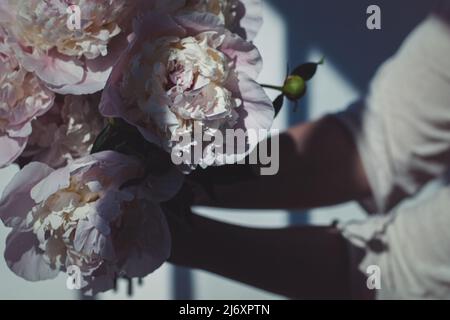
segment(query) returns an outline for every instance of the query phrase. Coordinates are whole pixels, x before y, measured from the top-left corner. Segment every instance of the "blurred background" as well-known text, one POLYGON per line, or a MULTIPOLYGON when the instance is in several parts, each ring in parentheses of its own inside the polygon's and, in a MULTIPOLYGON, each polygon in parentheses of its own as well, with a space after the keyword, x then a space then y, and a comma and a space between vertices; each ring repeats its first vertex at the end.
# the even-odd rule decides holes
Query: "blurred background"
MULTIPOLYGON (((287 102, 274 127, 281 130, 299 122, 317 118, 328 113, 342 110, 355 100, 364 95, 373 76, 380 64, 394 54, 402 41, 427 14, 437 1, 433 0, 343 0, 339 1, 321 0, 264 0, 264 13, 265 23, 255 42, 259 48, 265 61, 264 70, 260 78, 261 83, 282 84, 288 64, 292 67, 307 61, 318 61, 322 56, 326 56, 326 64, 321 68, 311 84, 298 112, 294 113, 291 105, 287 102), (381 8, 382 30, 367 30, 367 7, 374 4, 381 8)), ((118 282, 118 291, 102 295, 97 299, 284 299, 204 272, 171 267, 167 263, 163 268, 139 283, 133 283, 131 297, 129 283, 124 280, 118 282)), ((198 208, 197 212, 215 219, 241 225, 269 228, 283 227, 292 224, 307 224, 326 225, 337 219, 342 221, 354 219, 364 219, 364 213, 356 203, 341 206, 303 212, 270 211, 264 212, 217 210, 198 208)), ((66 279, 64 275, 53 281, 42 283, 28 283, 15 276, 0 258, 0 299, 80 299, 78 293, 66 289, 66 279)), ((0 171, 0 192, 18 170, 12 166, 0 171)), ((4 244, 8 231, 0 224, 0 252, 4 251, 4 244)), ((272 98, 277 93, 268 91, 272 98)))

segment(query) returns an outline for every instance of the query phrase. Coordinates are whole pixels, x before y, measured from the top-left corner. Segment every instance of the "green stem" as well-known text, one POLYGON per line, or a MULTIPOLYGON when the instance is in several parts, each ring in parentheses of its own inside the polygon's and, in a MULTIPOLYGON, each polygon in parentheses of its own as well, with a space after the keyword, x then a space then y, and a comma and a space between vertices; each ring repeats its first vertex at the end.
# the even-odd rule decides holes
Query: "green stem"
POLYGON ((273 85, 261 84, 262 87, 283 92, 283 87, 273 85))

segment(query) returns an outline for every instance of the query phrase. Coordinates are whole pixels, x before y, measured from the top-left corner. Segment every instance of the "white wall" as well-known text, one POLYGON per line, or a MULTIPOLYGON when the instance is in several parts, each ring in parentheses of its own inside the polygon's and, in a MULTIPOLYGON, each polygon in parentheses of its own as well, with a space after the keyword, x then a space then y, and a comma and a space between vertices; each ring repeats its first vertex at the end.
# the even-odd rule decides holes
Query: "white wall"
MULTIPOLYGON (((317 119, 327 114, 339 111, 344 109, 360 97, 361 93, 358 89, 351 85, 336 68, 332 60, 327 60, 325 64, 321 66, 308 93, 309 105, 309 115, 311 120, 317 119)), ((365 218, 365 214, 357 203, 350 203, 328 208, 312 210, 309 216, 310 223, 317 225, 329 225, 336 220, 345 221, 365 218)), ((308 59, 308 61, 318 61, 327 53, 321 52, 316 48, 311 48, 308 59)))

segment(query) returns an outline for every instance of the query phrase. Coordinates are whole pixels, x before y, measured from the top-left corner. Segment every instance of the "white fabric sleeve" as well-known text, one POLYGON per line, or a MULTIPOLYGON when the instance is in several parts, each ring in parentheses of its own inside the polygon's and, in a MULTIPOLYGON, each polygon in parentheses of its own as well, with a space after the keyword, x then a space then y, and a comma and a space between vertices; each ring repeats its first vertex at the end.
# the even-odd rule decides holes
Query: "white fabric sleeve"
POLYGON ((367 281, 371 267, 376 266, 379 270, 379 290, 374 291, 376 298, 381 300, 392 299, 450 299, 450 234, 449 230, 450 222, 450 187, 445 187, 426 200, 415 206, 401 206, 390 215, 381 215, 370 217, 366 222, 350 223, 340 226, 342 234, 350 243, 350 249, 352 277, 352 289, 355 297, 361 297, 360 293, 368 290, 367 281))
MULTIPOLYGON (((344 112, 335 115, 351 132, 356 143, 373 191, 373 197, 364 201, 363 205, 371 213, 387 213, 405 198, 416 194, 427 182, 446 173, 450 164, 450 26, 447 21, 432 14, 407 38, 396 55, 382 66, 372 82, 370 92, 366 100, 357 103, 344 112)), ((450 18, 450 10, 446 13, 450 18)))

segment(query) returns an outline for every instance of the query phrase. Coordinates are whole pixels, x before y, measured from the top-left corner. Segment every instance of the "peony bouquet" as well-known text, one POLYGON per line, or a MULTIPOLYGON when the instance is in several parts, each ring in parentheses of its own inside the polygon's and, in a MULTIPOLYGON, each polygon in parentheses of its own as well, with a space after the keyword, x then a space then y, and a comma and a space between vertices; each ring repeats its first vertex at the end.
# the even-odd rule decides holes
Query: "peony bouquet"
POLYGON ((80 288, 87 295, 111 290, 117 277, 145 277, 161 266, 170 256, 170 234, 162 204, 174 198, 181 191, 185 176, 196 170, 236 163, 246 158, 262 139, 253 132, 270 129, 274 118, 282 106, 284 97, 296 102, 305 94, 307 81, 315 74, 318 64, 304 64, 291 72, 282 86, 263 86, 256 81, 263 65, 260 53, 252 42, 262 24, 261 0, 0 0, 0 168, 16 163, 22 169, 8 185, 0 201, 0 220, 12 230, 7 239, 5 257, 8 266, 15 274, 29 281, 48 280, 75 267, 81 274, 80 288), (222 138, 229 132, 240 132, 244 138, 231 148, 227 146, 230 140, 222 138), (281 95, 272 103, 263 88, 281 90, 281 95))

